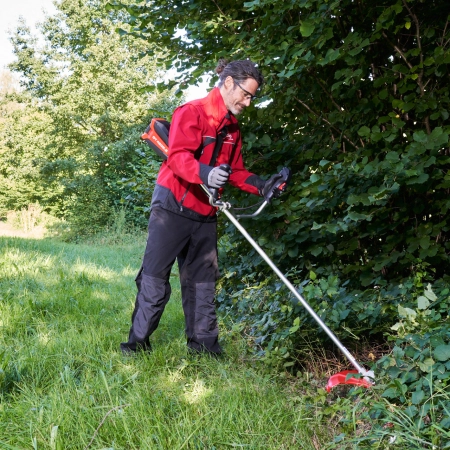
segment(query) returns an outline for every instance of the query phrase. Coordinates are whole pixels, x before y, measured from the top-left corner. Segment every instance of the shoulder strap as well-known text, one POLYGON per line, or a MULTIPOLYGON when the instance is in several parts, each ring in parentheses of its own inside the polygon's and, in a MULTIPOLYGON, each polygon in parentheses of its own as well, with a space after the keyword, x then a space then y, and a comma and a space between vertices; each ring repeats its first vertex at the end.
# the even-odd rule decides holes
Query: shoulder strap
MULTIPOLYGON (((169 147, 168 146, 168 140, 170 127, 170 123, 163 119, 156 118, 151 121, 144 134, 141 137, 155 152, 165 160, 167 159, 169 147)), ((218 131, 212 156, 209 165, 214 166, 218 155, 222 146, 224 139, 229 131, 226 125, 220 130, 218 131)), ((199 159, 200 155, 203 150, 203 146, 202 144, 195 153, 196 159, 199 159)))
POLYGON ((218 154, 222 146, 223 141, 226 136, 228 132, 227 126, 224 126, 218 133, 216 139, 216 141, 212 157, 209 165, 214 167, 218 154))

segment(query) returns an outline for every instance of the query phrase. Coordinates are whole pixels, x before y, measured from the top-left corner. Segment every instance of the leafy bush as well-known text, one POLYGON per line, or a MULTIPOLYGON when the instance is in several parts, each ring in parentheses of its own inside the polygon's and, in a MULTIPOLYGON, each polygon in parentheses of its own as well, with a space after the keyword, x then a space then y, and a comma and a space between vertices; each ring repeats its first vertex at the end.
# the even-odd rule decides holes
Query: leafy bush
MULTIPOLYGON (((181 89, 213 69, 219 57, 250 58, 262 68, 267 82, 258 101, 240 118, 244 135, 246 162, 254 173, 270 175, 284 165, 290 166, 294 173, 289 196, 262 226, 251 224, 252 234, 267 242, 267 249, 286 272, 295 266, 306 273, 312 269, 319 277, 335 275, 355 289, 400 283, 414 272, 415 261, 420 260, 434 267, 437 277, 442 277, 450 261, 448 212, 449 206, 449 129, 450 93, 448 83, 450 60, 448 9, 446 1, 386 0, 376 3, 362 0, 356 8, 354 0, 285 2, 281 0, 258 0, 241 3, 225 2, 219 9, 214 2, 195 0, 175 4, 170 0, 158 0, 150 4, 112 1, 110 8, 127 11, 129 27, 121 30, 122 34, 142 39, 167 52, 161 63, 167 66, 176 60, 177 80, 181 89), (164 9, 164 21, 159 19, 164 9)), ((237 232, 234 238, 243 242, 237 232)), ((160 88, 168 89, 163 81, 160 88)), ((154 46, 147 53, 154 54, 154 46)))
POLYGON ((149 203, 149 196, 134 196, 130 183, 121 183, 125 179, 133 179, 137 173, 138 179, 154 178, 155 171, 150 171, 142 156, 143 148, 140 137, 154 111, 171 110, 179 103, 171 90, 161 94, 149 93, 146 88, 162 75, 152 58, 141 54, 149 45, 118 34, 116 30, 123 18, 123 14, 104 11, 106 0, 97 0, 81 3, 75 0, 68 0, 58 4, 54 15, 46 18, 39 28, 42 45, 38 43, 25 23, 20 22, 11 39, 17 60, 9 67, 19 75, 22 89, 9 99, 0 92, 0 107, 3 119, 0 123, 0 203, 4 203, 7 209, 20 209, 38 201, 46 211, 59 218, 65 218, 74 237, 96 233, 107 224, 114 209, 125 203, 134 207, 127 210, 129 220, 145 228, 146 220, 142 218, 142 211, 149 203))
POLYGON ((450 325, 449 321, 450 293, 447 280, 441 280, 432 287, 429 283, 420 295, 416 295, 414 301, 398 304, 398 322, 390 328, 396 333, 389 335, 393 346, 392 350, 377 361, 374 368, 377 383, 369 390, 352 390, 351 399, 338 398, 335 404, 328 408, 325 414, 343 416, 341 423, 343 431, 329 448, 350 448, 354 449, 395 448, 403 449, 450 448, 450 364, 450 325))
POLYGON ((96 178, 88 176, 75 181, 77 193, 67 200, 67 207, 66 220, 69 232, 66 237, 72 236, 75 240, 79 237, 93 235, 101 231, 107 225, 108 221, 114 210, 112 205, 110 205, 109 199, 105 190, 98 182, 96 178))
MULTIPOLYGON (((292 367, 297 370, 300 365, 308 364, 311 357, 311 346, 331 348, 329 338, 319 327, 315 321, 293 295, 287 289, 282 282, 270 277, 262 277, 257 273, 251 273, 242 277, 242 286, 225 287, 229 281, 228 277, 239 278, 237 272, 227 272, 220 286, 218 297, 219 311, 233 323, 234 328, 244 331, 250 337, 255 350, 268 363, 275 366, 292 367)), ((340 281, 336 276, 318 277, 311 271, 310 279, 294 284, 303 297, 327 325, 343 340, 354 346, 362 340, 374 339, 382 333, 387 331, 391 312, 407 294, 406 290, 386 291, 385 289, 360 291, 352 290, 340 285, 340 281), (378 300, 383 297, 383 304, 378 300)), ((292 272, 286 276, 293 281, 292 272)))

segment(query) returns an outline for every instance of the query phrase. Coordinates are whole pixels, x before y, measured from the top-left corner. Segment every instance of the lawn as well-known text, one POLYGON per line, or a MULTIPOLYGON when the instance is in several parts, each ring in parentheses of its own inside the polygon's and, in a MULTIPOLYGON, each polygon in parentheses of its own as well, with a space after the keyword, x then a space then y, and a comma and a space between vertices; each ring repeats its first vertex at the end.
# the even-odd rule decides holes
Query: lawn
POLYGON ((144 243, 142 238, 129 245, 87 245, 62 243, 56 240, 0 237, 0 449, 222 449, 235 448, 258 449, 319 449, 331 438, 332 430, 320 423, 298 389, 285 378, 269 372, 248 356, 245 341, 221 325, 222 343, 227 354, 218 360, 207 357, 195 358, 187 355, 178 280, 175 271, 171 280, 173 293, 159 327, 152 339, 154 351, 148 355, 125 357, 119 351, 119 342, 126 340, 135 294, 134 278, 140 264, 144 243))

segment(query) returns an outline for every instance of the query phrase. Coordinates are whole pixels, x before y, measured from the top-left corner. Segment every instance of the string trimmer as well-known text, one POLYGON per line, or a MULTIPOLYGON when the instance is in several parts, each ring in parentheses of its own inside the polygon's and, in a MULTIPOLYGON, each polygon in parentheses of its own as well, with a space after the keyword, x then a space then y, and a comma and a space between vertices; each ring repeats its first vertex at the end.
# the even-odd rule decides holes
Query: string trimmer
MULTIPOLYGON (((245 217, 254 217, 260 213, 270 202, 276 193, 279 194, 285 191, 286 186, 290 179, 291 173, 288 168, 283 168, 279 173, 281 177, 275 184, 270 192, 264 196, 264 201, 257 211, 252 214, 234 216, 230 211, 232 207, 230 203, 222 201, 218 196, 218 189, 209 189, 204 185, 200 185, 208 196, 210 204, 224 213, 271 268, 318 324, 327 334, 340 350, 347 358, 356 370, 346 370, 333 375, 329 379, 326 388, 328 392, 335 386, 339 384, 351 384, 366 387, 370 387, 373 383, 374 373, 365 369, 357 362, 355 358, 315 312, 268 256, 249 234, 237 219, 245 217), (360 374, 362 378, 354 377, 355 374, 360 374)), ((222 164, 221 168, 231 173, 230 165, 222 164)))

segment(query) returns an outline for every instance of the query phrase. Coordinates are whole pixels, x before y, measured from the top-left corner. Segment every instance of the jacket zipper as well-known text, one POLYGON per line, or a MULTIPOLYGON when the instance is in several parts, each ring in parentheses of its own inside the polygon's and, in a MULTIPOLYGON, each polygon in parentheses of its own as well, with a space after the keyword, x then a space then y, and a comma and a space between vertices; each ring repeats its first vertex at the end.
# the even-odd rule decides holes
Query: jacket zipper
MULTIPOLYGON (((189 184, 189 185, 184 194, 180 202, 180 212, 183 212, 183 204, 185 199, 192 184, 189 184)), ((215 210, 213 206, 212 208, 212 212, 216 211, 215 210)), ((208 213, 208 217, 210 214, 211 213, 208 213)))
MULTIPOLYGON (((180 202, 180 212, 184 211, 183 210, 183 204, 186 197, 190 188, 191 184, 190 183, 184 194, 180 202)), ((224 121, 229 119, 229 114, 227 113, 222 119, 220 124, 222 124, 224 121)), ((205 149, 202 149, 202 152, 200 156, 203 154, 203 150, 205 149)), ((219 129, 220 129, 224 127, 219 127, 219 129)), ((215 209, 213 208, 212 208, 213 210, 215 209)), ((216 138, 217 140, 217 137, 216 138)))
POLYGON ((190 188, 191 184, 190 183, 186 190, 180 202, 180 210, 182 213, 183 209, 183 204, 186 197, 190 188))

